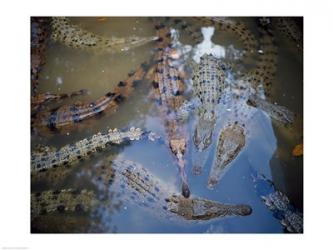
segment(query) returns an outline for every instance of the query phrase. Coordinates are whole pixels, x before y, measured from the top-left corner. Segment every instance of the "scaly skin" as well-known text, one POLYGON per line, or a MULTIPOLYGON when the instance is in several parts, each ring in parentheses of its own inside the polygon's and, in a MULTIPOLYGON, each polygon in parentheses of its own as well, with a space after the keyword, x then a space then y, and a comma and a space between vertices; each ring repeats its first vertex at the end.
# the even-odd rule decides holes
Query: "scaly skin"
POLYGON ((138 140, 144 138, 147 134, 148 138, 153 141, 154 133, 150 132, 143 132, 140 128, 136 128, 132 127, 129 131, 119 131, 116 129, 111 129, 105 134, 98 133, 89 138, 86 138, 77 142, 74 144, 67 145, 58 150, 53 150, 47 147, 36 151, 32 152, 31 159, 31 172, 38 172, 47 170, 53 168, 63 166, 68 166, 73 164, 77 162, 82 159, 86 158, 97 150, 105 148, 108 144, 120 144, 129 141, 138 140))
POLYGON ((225 171, 225 169, 230 162, 234 160, 245 145, 245 136, 244 129, 239 124, 235 124, 222 130, 219 137, 216 152, 215 160, 210 172, 208 180, 208 188, 211 189, 218 183, 222 176, 225 171))
POLYGON ((121 103, 125 101, 132 93, 136 85, 139 84, 144 77, 148 68, 148 64, 142 64, 134 73, 130 73, 127 80, 119 82, 117 86, 112 91, 107 93, 95 101, 96 102, 60 106, 60 107, 50 110, 39 112, 34 116, 32 118, 32 127, 34 131, 40 134, 48 134, 57 132, 62 133, 70 131, 79 128, 82 123, 87 120, 106 112, 112 113, 116 111, 121 103))
MULTIPOLYGON (((92 180, 98 183, 102 182, 102 186, 106 188, 110 185, 112 190, 118 193, 117 197, 124 202, 128 202, 142 207, 159 217, 163 217, 168 219, 179 218, 191 221, 204 221, 220 217, 231 216, 245 216, 251 214, 252 210, 250 206, 246 205, 230 205, 204 199, 200 198, 191 198, 187 199, 180 195, 173 194, 170 190, 169 186, 161 181, 138 163, 126 160, 113 160, 101 165, 97 166, 97 173, 92 180)), ((33 218, 41 214, 60 212, 84 212, 93 211, 99 204, 107 205, 111 202, 106 200, 99 201, 93 191, 84 190, 76 192, 70 189, 57 191, 46 191, 31 195, 31 213, 33 218)))
POLYGON ((57 101, 62 100, 68 98, 72 98, 77 96, 84 95, 87 93, 87 90, 83 89, 81 90, 72 92, 68 94, 66 93, 60 94, 56 94, 48 92, 40 94, 37 94, 33 96, 31 101, 32 111, 36 111, 40 110, 42 106, 53 101, 57 101))
POLYGON ((83 29, 77 25, 72 24, 68 18, 64 17, 52 17, 52 38, 56 41, 60 42, 69 47, 81 49, 90 51, 111 52, 109 53, 116 52, 126 51, 136 47, 141 46, 157 39, 156 37, 143 37, 131 36, 127 38, 120 38, 114 37, 108 38, 94 34, 94 33, 87 31, 83 29))
POLYGON ((32 94, 35 95, 37 91, 37 89, 39 82, 39 74, 41 70, 42 66, 45 62, 45 55, 46 47, 50 33, 49 28, 50 19, 43 17, 31 17, 31 78, 32 94))
MULTIPOLYGON (((269 92, 276 68, 276 48, 274 45, 274 38, 270 32, 269 27, 265 27, 260 26, 261 38, 260 37, 261 47, 259 61, 256 68, 236 82, 231 83, 230 88, 222 88, 223 95, 229 91, 231 95, 231 99, 222 107, 223 119, 227 125, 222 127, 217 146, 214 163, 211 170, 208 182, 208 187, 212 188, 218 183, 229 164, 234 160, 245 145, 245 135, 249 129, 247 125, 249 121, 252 117, 256 109, 251 107, 260 108, 274 119, 285 124, 293 122, 293 114, 288 110, 282 106, 274 105, 259 97, 258 93, 262 85, 269 92)), ((194 170, 198 173, 202 172, 200 166, 196 166, 194 170)), ((204 131, 207 131, 208 124, 204 124, 204 131)))
POLYGON ((199 107, 197 109, 198 120, 195 126, 193 140, 196 150, 193 156, 193 165, 192 172, 196 175, 201 175, 203 167, 207 158, 205 151, 212 142, 212 137, 217 117, 215 108, 220 101, 225 87, 225 73, 222 67, 222 61, 210 55, 206 54, 200 58, 200 64, 193 63, 193 78, 193 90, 194 94, 200 101, 199 107))
POLYGON ((189 197, 190 193, 185 172, 185 165, 184 156, 187 145, 187 140, 185 124, 179 118, 181 115, 177 112, 185 104, 185 100, 183 93, 185 89, 184 78, 184 73, 179 70, 179 67, 172 66, 173 61, 178 60, 172 56, 174 56, 175 50, 172 46, 171 35, 170 30, 166 27, 156 25, 159 38, 156 47, 156 53, 154 59, 156 63, 155 70, 153 77, 153 86, 154 96, 159 105, 159 110, 164 121, 166 133, 168 138, 169 146, 176 159, 182 181, 182 193, 185 197, 189 197))
POLYGON ((40 215, 51 213, 58 211, 59 212, 73 212, 78 211, 86 212, 90 211, 98 202, 94 199, 95 195, 93 191, 89 191, 84 189, 80 191, 69 189, 53 190, 44 191, 40 193, 35 193, 31 194, 31 214, 33 218, 40 215))
POLYGON ((278 219, 287 232, 294 233, 303 233, 303 214, 298 211, 290 202, 287 196, 281 192, 276 189, 273 183, 264 176, 259 174, 253 170, 254 171, 253 178, 255 186, 256 191, 265 205, 272 211, 274 218, 278 219))
POLYGON ((225 86, 225 74, 222 68, 221 60, 216 58, 211 55, 206 54, 200 58, 200 64, 194 64, 193 69, 194 74, 193 77, 193 87, 195 96, 200 99, 199 116, 199 120, 197 125, 195 129, 194 139, 194 143, 199 151, 203 151, 210 145, 211 141, 212 134, 214 127, 216 119, 215 109, 217 104, 219 103, 225 86))

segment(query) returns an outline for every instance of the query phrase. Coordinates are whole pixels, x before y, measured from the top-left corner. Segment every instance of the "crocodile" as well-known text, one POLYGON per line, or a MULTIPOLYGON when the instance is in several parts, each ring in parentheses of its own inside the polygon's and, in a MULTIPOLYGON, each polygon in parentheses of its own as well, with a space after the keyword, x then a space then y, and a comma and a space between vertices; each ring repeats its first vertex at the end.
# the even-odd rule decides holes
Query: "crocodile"
POLYGON ((205 221, 220 217, 231 216, 246 216, 252 213, 251 207, 247 205, 241 204, 234 205, 230 204, 226 204, 197 197, 186 198, 173 192, 168 184, 162 182, 139 163, 127 160, 116 159, 104 161, 96 165, 94 169, 96 172, 92 178, 93 182, 103 187, 114 191, 113 196, 98 198, 97 193, 91 190, 77 190, 73 189, 51 190, 31 194, 31 213, 33 218, 42 214, 70 212, 89 212, 95 210, 101 205, 105 206, 112 205, 118 197, 123 204, 130 203, 141 207, 160 217, 172 220, 176 218, 181 218, 185 221, 205 221))
POLYGON ((157 39, 155 36, 145 37, 132 36, 124 38, 113 37, 107 38, 93 33, 83 29, 78 25, 72 24, 70 20, 66 17, 52 17, 51 25, 52 27, 52 39, 61 43, 69 47, 74 48, 90 51, 97 51, 113 53, 116 52, 126 51, 132 48, 138 47, 148 43, 157 39))
MULTIPOLYGON (((197 147, 199 153, 205 150, 210 144, 212 135, 216 121, 215 113, 210 112, 217 104, 216 99, 223 104, 219 109, 219 115, 223 121, 220 123, 221 129, 215 152, 215 159, 208 178, 208 188, 212 189, 218 182, 226 170, 228 165, 238 156, 245 144, 245 137, 249 132, 248 123, 258 109, 262 110, 275 120, 285 124, 292 124, 294 114, 285 107, 273 104, 266 100, 266 93, 270 91, 276 68, 276 50, 270 28, 265 26, 260 28, 261 36, 260 40, 261 44, 259 51, 259 60, 255 68, 244 75, 240 75, 238 80, 234 78, 237 76, 228 70, 223 69, 223 65, 215 58, 207 53, 200 57, 203 63, 205 58, 211 58, 212 64, 219 68, 219 75, 223 75, 223 80, 219 79, 215 82, 211 80, 217 77, 212 77, 208 74, 202 73, 198 70, 198 66, 194 66, 194 75, 196 76, 193 80, 195 95, 202 98, 200 100, 215 100, 215 106, 208 103, 203 106, 204 110, 202 113, 206 116, 213 117, 210 123, 198 121, 194 135, 194 142, 197 147), (197 88, 197 84, 201 82, 201 88, 197 88), (219 94, 216 85, 221 89, 219 94)), ((192 170, 196 174, 202 173, 202 165, 205 160, 201 153, 192 170)), ((213 66, 206 62, 205 63, 207 70, 211 70, 213 66)))
POLYGON ((283 124, 288 125, 293 123, 294 114, 286 108, 277 104, 273 104, 266 99, 266 95, 269 96, 276 67, 277 54, 274 42, 274 38, 270 25, 264 24, 260 24, 258 28, 261 36, 260 39, 259 60, 255 69, 251 70, 237 81, 231 84, 231 90, 230 111, 223 117, 228 124, 221 129, 216 149, 216 153, 213 165, 210 172, 208 180, 208 187, 213 188, 218 182, 226 171, 227 167, 239 154, 245 145, 246 134, 250 133, 247 125, 254 114, 258 109, 263 111, 273 119, 283 124))
POLYGON ((242 126, 237 124, 232 125, 227 127, 222 130, 219 136, 217 146, 216 154, 213 165, 210 172, 208 180, 208 188, 211 189, 217 184, 222 177, 222 174, 225 173, 225 169, 231 161, 233 161, 238 155, 245 145, 245 135, 244 130, 242 126))
POLYGON ((114 89, 96 100, 97 101, 86 103, 77 103, 70 105, 63 105, 50 110, 41 111, 32 116, 32 126, 33 132, 46 135, 57 133, 63 133, 83 126, 83 121, 94 117, 98 117, 103 113, 109 112, 113 113, 118 109, 119 105, 125 101, 132 93, 134 89, 143 79, 149 67, 148 63, 142 63, 135 72, 130 72, 128 78, 124 81, 120 81, 114 89))
POLYGON ((193 174, 201 174, 202 162, 205 161, 205 156, 202 152, 211 144, 213 132, 217 117, 216 112, 216 106, 221 102, 222 93, 227 86, 225 80, 226 76, 225 67, 223 64, 221 59, 225 54, 224 48, 214 44, 210 40, 214 32, 214 27, 205 27, 201 29, 204 36, 204 40, 194 48, 194 51, 192 67, 193 74, 192 78, 193 82, 193 94, 199 101, 199 105, 197 109, 197 116, 198 118, 195 127, 193 139, 194 144, 197 150, 195 160, 193 167, 193 174))
POLYGON ((273 182, 265 177, 265 176, 258 173, 252 169, 252 176, 254 183, 255 189, 257 194, 265 205, 272 213, 275 218, 280 221, 281 224, 287 232, 294 233, 303 233, 303 214, 291 204, 287 196, 280 191, 276 189, 273 182))
POLYGON ((238 81, 236 84, 231 86, 230 94, 230 98, 225 105, 222 106, 220 112, 221 120, 219 124, 220 129, 215 150, 214 160, 209 173, 208 182, 208 188, 213 189, 218 183, 227 170, 231 167, 232 162, 236 159, 245 146, 247 136, 251 131, 250 121, 254 116, 258 109, 247 104, 247 98, 250 94, 251 89, 249 82, 243 81, 238 81))
POLYGON ((110 129, 107 133, 103 134, 99 132, 91 137, 83 139, 73 144, 69 144, 63 147, 58 150, 53 149, 47 146, 41 147, 31 153, 31 172, 38 172, 45 171, 49 169, 58 167, 63 166, 69 166, 75 163, 80 160, 82 160, 97 151, 103 149, 110 144, 120 144, 129 141, 139 140, 143 138, 147 138, 150 140, 155 140, 159 138, 155 133, 151 132, 144 131, 139 128, 132 127, 126 131, 120 131, 117 129, 110 129))
POLYGON ((39 83, 39 74, 45 61, 45 54, 47 43, 49 39, 50 33, 49 27, 50 19, 45 17, 31 17, 31 83, 32 93, 34 96, 37 92, 37 88, 39 83))
POLYGON ((32 111, 39 111, 43 105, 49 102, 53 101, 72 97, 85 94, 88 92, 84 89, 67 94, 54 94, 49 92, 43 93, 37 93, 39 82, 40 81, 39 76, 42 67, 45 63, 45 53, 47 45, 49 40, 50 33, 50 25, 51 21, 50 18, 44 17, 31 17, 31 78, 32 94, 32 98, 31 103, 32 111))
POLYGON ((65 93, 57 94, 49 92, 47 92, 33 95, 31 101, 32 111, 38 111, 45 105, 51 102, 65 99, 83 95, 87 94, 89 92, 85 89, 83 89, 69 93, 65 93))
POLYGON ((184 95, 185 87, 185 75, 181 68, 181 65, 177 65, 179 62, 180 51, 174 46, 173 39, 170 29, 163 25, 156 24, 156 28, 159 35, 155 50, 157 51, 154 57, 156 63, 152 77, 152 85, 153 97, 158 105, 158 109, 164 122, 164 125, 167 137, 168 145, 176 159, 182 183, 182 193, 185 197, 189 197, 190 193, 185 172, 185 163, 184 156, 186 152, 187 140, 186 128, 179 110, 186 102, 184 95))

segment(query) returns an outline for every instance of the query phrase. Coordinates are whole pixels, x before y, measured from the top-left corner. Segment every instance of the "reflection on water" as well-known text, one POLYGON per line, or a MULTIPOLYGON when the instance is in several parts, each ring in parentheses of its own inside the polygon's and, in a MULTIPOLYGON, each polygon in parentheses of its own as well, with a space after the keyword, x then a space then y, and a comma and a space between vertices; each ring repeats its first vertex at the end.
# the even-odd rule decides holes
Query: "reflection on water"
MULTIPOLYGON (((248 132, 245 146, 226 172, 214 190, 207 189, 207 183, 210 169, 214 162, 214 155, 218 137, 223 121, 223 116, 217 123, 212 136, 212 144, 207 148, 202 175, 192 175, 193 154, 195 148, 193 140, 195 117, 191 115, 187 122, 189 142, 186 158, 187 166, 186 171, 192 195, 223 203, 238 204, 249 204, 252 208, 251 216, 219 218, 202 223, 178 222, 166 220, 133 203, 124 203, 115 199, 109 201, 108 209, 99 208, 95 213, 41 216, 32 226, 32 232, 140 232, 161 233, 184 232, 202 233, 283 232, 283 227, 273 216, 257 195, 251 176, 251 168, 271 179, 279 190, 286 194, 299 211, 303 211, 303 157, 292 157, 293 146, 302 143, 303 127, 303 53, 283 34, 276 31, 275 35, 278 48, 277 73, 273 83, 272 98, 275 102, 288 108, 296 114, 294 125, 287 127, 273 121, 264 113, 258 110, 247 123, 248 132)), ((65 100, 61 103, 92 102, 113 89, 119 81, 126 79, 129 72, 137 68, 141 63, 150 59, 153 54, 154 42, 121 53, 109 54, 101 54, 72 49, 51 41, 47 46, 45 63, 40 74, 38 92, 67 93, 81 89, 87 89, 89 94, 65 100)), ((141 140, 122 145, 107 148, 73 167, 71 171, 67 168, 52 170, 36 180, 32 179, 32 193, 50 189, 76 188, 93 190, 99 194, 99 189, 91 180, 88 173, 102 160, 110 157, 128 159, 140 163, 162 181, 180 192, 180 183, 177 167, 174 159, 165 143, 161 142, 155 143, 145 140, 141 140)), ((139 86, 131 97, 121 104, 114 116, 101 116, 82 130, 75 130, 65 134, 48 137, 44 136, 32 135, 32 147, 41 144, 52 146, 57 148, 100 132, 105 132, 110 128, 127 128, 133 125, 164 136, 164 125, 154 103, 148 97, 150 86, 147 82, 139 86)), ((140 17, 91 18, 69 18, 73 23, 97 34, 108 37, 112 36, 125 37, 130 35, 145 36, 154 36, 155 32, 151 19, 140 17)), ((233 44, 236 49, 241 49, 239 41, 231 35, 217 30, 213 38, 213 42, 226 47, 233 44)), ((258 38, 255 18, 234 18, 245 23, 258 38)), ((186 32, 180 31, 180 39, 183 44, 195 45, 186 32)), ((198 20, 182 18, 198 25, 198 20)))

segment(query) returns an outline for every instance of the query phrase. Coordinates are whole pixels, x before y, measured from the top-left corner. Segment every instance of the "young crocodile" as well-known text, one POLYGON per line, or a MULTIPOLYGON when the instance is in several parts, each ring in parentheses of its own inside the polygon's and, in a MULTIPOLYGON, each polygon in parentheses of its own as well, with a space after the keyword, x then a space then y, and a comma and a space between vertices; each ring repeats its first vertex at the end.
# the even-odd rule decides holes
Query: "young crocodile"
POLYGON ((32 127, 34 131, 40 134, 48 134, 51 132, 67 132, 76 128, 82 127, 82 122, 90 118, 97 117, 103 113, 108 112, 112 113, 116 111, 121 103, 125 101, 130 95, 134 89, 143 79, 148 69, 148 65, 144 63, 133 73, 130 73, 128 77, 125 81, 120 81, 114 89, 98 99, 94 102, 69 105, 63 105, 54 109, 39 112, 35 115, 32 116, 32 127))
POLYGON ((52 17, 52 39, 53 39, 62 43, 69 47, 74 48, 84 49, 85 50, 107 52, 115 52, 126 51, 132 48, 138 47, 157 39, 158 38, 153 36, 149 37, 143 37, 131 36, 127 38, 122 38, 112 37, 108 38, 94 34, 94 33, 84 30, 80 26, 72 24, 68 18, 64 17, 52 17))
POLYGON ((132 161, 124 160, 113 160, 96 166, 97 174, 93 174, 93 182, 100 185, 104 189, 109 189, 118 195, 111 195, 111 200, 105 199, 99 200, 96 194, 92 191, 83 190, 78 192, 70 189, 66 189, 58 191, 46 191, 39 193, 35 193, 31 195, 31 211, 32 217, 47 213, 58 212, 86 212, 94 210, 100 205, 109 206, 113 201, 118 198, 124 203, 130 203, 141 207, 149 211, 159 217, 170 219, 179 218, 192 221, 204 221, 220 217, 231 216, 245 216, 251 214, 252 210, 250 206, 246 205, 230 205, 195 197, 185 198, 181 195, 174 194, 170 189, 170 185, 162 182, 141 165, 132 161))
POLYGON ((132 127, 127 131, 119 131, 116 129, 111 129, 105 134, 100 133, 96 134, 89 138, 86 138, 75 143, 67 145, 58 150, 53 150, 48 147, 41 148, 37 151, 33 151, 31 157, 31 173, 43 171, 53 168, 63 166, 68 166, 73 164, 87 157, 98 150, 105 148, 108 144, 119 144, 128 141, 138 140, 146 137, 150 140, 154 140, 158 138, 153 132, 147 132, 143 131, 139 128, 132 127))
POLYGON ((84 89, 83 89, 69 93, 55 94, 56 93, 47 92, 39 94, 33 95, 31 101, 32 111, 40 111, 42 107, 48 103, 55 101, 64 100, 62 99, 71 98, 87 94, 88 91, 84 89))
POLYGON ((181 118, 182 116, 179 111, 181 107, 185 104, 185 98, 183 94, 185 90, 184 77, 184 72, 181 71, 181 65, 174 66, 179 63, 180 51, 173 47, 172 39, 170 30, 163 25, 157 25, 156 28, 158 30, 159 38, 157 42, 154 60, 157 64, 155 66, 155 70, 152 83, 155 100, 157 101, 159 110, 164 121, 165 128, 168 139, 170 149, 176 158, 182 182, 182 193, 185 197, 189 197, 190 193, 185 172, 185 164, 184 157, 187 145, 187 137, 185 125, 181 118))
POLYGON ((294 233, 303 233, 303 214, 296 209, 290 202, 287 196, 281 192, 276 189, 272 181, 268 180, 265 176, 259 174, 252 169, 253 173, 252 175, 256 191, 258 195, 266 206, 272 211, 273 215, 276 219, 280 221, 280 222, 287 232, 294 233))

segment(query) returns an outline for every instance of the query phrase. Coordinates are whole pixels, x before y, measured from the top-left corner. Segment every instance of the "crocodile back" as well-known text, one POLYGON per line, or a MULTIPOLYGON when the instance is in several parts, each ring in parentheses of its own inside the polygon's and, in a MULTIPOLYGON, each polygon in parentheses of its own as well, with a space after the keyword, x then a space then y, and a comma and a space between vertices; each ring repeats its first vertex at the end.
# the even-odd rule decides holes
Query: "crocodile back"
POLYGON ((225 86, 225 73, 222 67, 221 60, 216 58, 211 55, 206 54, 200 58, 200 64, 194 66, 193 83, 193 87, 195 95, 199 98, 203 108, 209 113, 214 112, 215 107, 221 100, 222 91, 224 90, 225 86))

